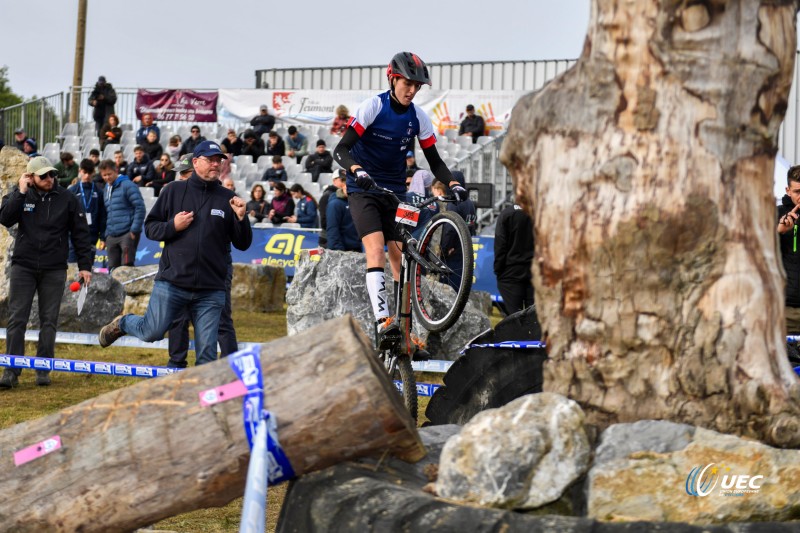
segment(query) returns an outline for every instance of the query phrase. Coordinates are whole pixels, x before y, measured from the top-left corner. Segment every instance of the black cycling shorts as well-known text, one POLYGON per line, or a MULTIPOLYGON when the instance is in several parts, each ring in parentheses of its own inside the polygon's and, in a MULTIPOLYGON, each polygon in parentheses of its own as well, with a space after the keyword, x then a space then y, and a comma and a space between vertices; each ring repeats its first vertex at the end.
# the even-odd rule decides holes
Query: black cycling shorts
POLYGON ((399 203, 392 195, 382 194, 355 192, 348 195, 349 210, 360 239, 374 232, 382 232, 386 241, 401 241, 400 236, 396 229, 395 219, 397 207, 399 203))

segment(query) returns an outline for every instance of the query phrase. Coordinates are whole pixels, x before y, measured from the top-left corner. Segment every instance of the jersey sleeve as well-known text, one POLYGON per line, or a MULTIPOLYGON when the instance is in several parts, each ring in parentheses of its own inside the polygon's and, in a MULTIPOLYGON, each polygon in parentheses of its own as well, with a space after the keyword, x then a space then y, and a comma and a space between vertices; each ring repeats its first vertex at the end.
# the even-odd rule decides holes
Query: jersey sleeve
POLYGON ((418 135, 420 146, 423 149, 433 146, 436 142, 436 138, 431 120, 425 112, 418 107, 414 106, 420 127, 420 131, 418 135))
POLYGON ((367 127, 369 127, 374 121, 381 109, 382 105, 380 97, 376 95, 368 99, 361 103, 355 113, 348 122, 348 126, 351 126, 358 133, 359 137, 362 136, 367 127))

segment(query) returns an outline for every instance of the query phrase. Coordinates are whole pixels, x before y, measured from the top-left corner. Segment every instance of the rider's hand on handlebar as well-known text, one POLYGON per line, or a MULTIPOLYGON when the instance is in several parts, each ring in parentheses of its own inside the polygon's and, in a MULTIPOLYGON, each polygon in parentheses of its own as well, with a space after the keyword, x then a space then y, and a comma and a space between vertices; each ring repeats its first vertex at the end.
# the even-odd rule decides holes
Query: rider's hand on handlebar
POLYGON ((370 190, 375 187, 375 183, 368 173, 362 169, 355 170, 356 179, 355 180, 356 185, 363 190, 366 191, 370 190))
POLYGON ((459 185, 454 185, 456 186, 451 187, 451 191, 456 200, 456 201, 460 202, 464 201, 468 199, 468 194, 465 188, 459 185))

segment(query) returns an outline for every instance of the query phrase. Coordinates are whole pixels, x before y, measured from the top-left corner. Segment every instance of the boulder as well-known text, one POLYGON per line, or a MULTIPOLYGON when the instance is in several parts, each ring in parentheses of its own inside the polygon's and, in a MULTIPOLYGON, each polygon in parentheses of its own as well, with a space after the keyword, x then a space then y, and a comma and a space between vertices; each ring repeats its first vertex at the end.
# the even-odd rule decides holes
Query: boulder
MULTIPOLYGON (((26 170, 28 158, 25 154, 13 147, 5 146, 0 152, 0 196, 7 194, 17 185, 20 177, 26 170)), ((16 226, 6 229, 0 227, 0 323, 5 328, 8 317, 8 290, 7 269, 10 265, 9 261, 13 252, 14 240, 16 233, 16 226)))
MULTIPOLYGON (((332 317, 351 313, 374 343, 374 317, 368 295, 364 274, 366 270, 365 256, 361 253, 324 250, 321 254, 312 255, 305 253, 298 259, 295 275, 287 293, 287 328, 289 335, 303 331, 332 317)), ((480 310, 469 302, 458 322, 450 329, 433 337, 416 320, 413 324, 413 333, 428 344, 433 358, 440 359, 455 359, 461 349, 469 340, 490 327, 489 318, 480 310)), ((437 283, 437 292, 441 298, 452 298, 452 288, 437 283)), ((392 290, 388 290, 391 309, 395 303, 392 290)), ((386 277, 392 279, 387 265, 386 277)))
MULTIPOLYGON (((77 280, 77 269, 75 265, 69 266, 59 313, 58 331, 96 333, 114 317, 122 313, 124 298, 124 290, 121 284, 108 274, 94 273, 87 292, 86 301, 79 317, 77 313, 77 303, 79 292, 72 292, 69 287, 72 281, 77 280)), ((38 311, 38 296, 34 298, 29 324, 29 328, 39 329, 40 325, 38 311)))
POLYGON ((115 268, 110 275, 116 280, 121 283, 125 293, 124 300, 124 314, 132 314, 143 315, 146 311, 153 288, 155 275, 158 269, 158 265, 145 265, 147 266, 131 267, 123 266, 115 268))
POLYGON ((584 415, 577 403, 552 392, 524 396, 502 407, 481 412, 466 424, 460 433, 449 440, 443 449, 439 465, 439 476, 436 486, 438 496, 462 502, 507 509, 534 509, 558 500, 572 483, 585 473, 589 466, 591 447, 584 426, 584 415))
POLYGON ((285 302, 286 292, 286 276, 283 268, 264 265, 241 264, 235 263, 234 268, 231 296, 233 309, 257 312, 269 312, 282 311, 285 302))
POLYGON ((800 451, 777 449, 758 442, 695 427, 663 421, 641 421, 636 423, 612 425, 601 434, 595 460, 586 478, 587 510, 589 516, 604 520, 627 521, 637 520, 660 521, 682 521, 694 524, 724 523, 747 520, 776 521, 795 519, 800 515, 800 492, 796 489, 800 476, 800 451))

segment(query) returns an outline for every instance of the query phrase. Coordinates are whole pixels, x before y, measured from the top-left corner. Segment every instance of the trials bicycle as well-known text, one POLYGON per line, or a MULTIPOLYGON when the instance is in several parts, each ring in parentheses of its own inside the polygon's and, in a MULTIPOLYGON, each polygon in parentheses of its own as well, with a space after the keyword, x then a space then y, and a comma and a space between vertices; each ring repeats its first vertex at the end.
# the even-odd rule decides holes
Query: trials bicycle
POLYGON ((401 340, 386 350, 379 350, 379 357, 392 380, 401 382, 404 402, 415 421, 418 408, 416 381, 412 367, 412 360, 427 360, 429 356, 424 347, 412 334, 412 311, 423 327, 433 333, 441 332, 451 327, 458 320, 468 300, 473 280, 473 244, 466 222, 456 213, 445 211, 437 213, 428 221, 418 239, 412 235, 412 230, 418 225, 421 211, 435 202, 455 202, 452 198, 434 196, 414 206, 400 201, 393 192, 383 189, 384 193, 394 196, 399 202, 395 219, 400 237, 402 253, 398 289, 395 294, 394 311, 401 334, 401 340))

